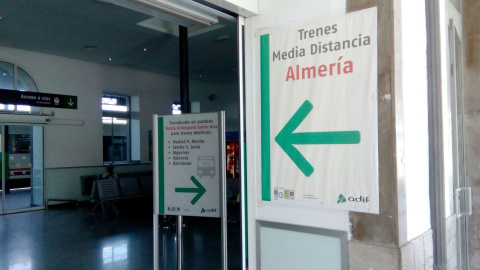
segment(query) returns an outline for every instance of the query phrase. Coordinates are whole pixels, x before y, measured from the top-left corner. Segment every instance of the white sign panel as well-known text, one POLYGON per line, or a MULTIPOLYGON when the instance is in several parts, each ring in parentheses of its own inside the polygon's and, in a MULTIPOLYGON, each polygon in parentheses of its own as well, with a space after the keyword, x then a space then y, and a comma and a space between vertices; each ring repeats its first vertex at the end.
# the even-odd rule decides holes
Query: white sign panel
POLYGON ((363 212, 378 213, 378 159, 377 116, 377 44, 376 7, 366 10, 326 19, 320 19, 299 24, 266 29, 259 32, 260 38, 262 129, 262 200, 266 202, 307 205, 363 212))
POLYGON ((159 188, 155 191, 156 197, 156 213, 170 215, 218 217, 222 216, 220 206, 221 198, 221 185, 223 177, 222 150, 221 144, 224 140, 223 129, 223 113, 206 113, 202 114, 193 114, 175 115, 155 117, 156 132, 155 136, 157 149, 154 161, 158 175, 155 180, 159 188))

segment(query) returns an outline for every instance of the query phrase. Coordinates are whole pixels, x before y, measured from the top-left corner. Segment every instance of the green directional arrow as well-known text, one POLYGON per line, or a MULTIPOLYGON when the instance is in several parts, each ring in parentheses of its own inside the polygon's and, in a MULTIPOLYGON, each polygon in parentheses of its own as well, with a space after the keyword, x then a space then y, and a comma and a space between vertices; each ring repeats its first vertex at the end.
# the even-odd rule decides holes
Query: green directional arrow
POLYGON ((292 145, 332 144, 356 144, 360 143, 361 137, 359 131, 345 131, 323 132, 293 133, 303 121, 313 108, 313 105, 307 100, 306 100, 278 134, 275 139, 278 144, 292 160, 302 172, 305 176, 309 177, 313 173, 314 169, 313 167, 298 150, 292 145))
POLYGON ((194 205, 195 205, 197 201, 201 198, 206 191, 206 190, 194 176, 193 176, 189 179, 191 179, 193 183, 198 187, 194 188, 175 188, 175 192, 184 193, 197 193, 197 195, 192 199, 191 204, 194 205))

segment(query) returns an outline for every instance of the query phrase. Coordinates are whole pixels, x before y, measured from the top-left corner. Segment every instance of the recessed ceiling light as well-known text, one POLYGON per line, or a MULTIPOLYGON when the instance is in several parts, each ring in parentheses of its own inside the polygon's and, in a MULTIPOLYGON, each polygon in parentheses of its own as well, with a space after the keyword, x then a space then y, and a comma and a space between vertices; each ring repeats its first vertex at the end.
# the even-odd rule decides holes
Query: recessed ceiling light
POLYGON ((92 45, 85 45, 83 48, 86 50, 93 50, 97 49, 97 47, 92 45))
POLYGON ((109 61, 112 61, 112 58, 109 58, 109 61))
POLYGON ((143 48, 143 52, 144 50, 146 53, 147 49, 148 48, 143 48))

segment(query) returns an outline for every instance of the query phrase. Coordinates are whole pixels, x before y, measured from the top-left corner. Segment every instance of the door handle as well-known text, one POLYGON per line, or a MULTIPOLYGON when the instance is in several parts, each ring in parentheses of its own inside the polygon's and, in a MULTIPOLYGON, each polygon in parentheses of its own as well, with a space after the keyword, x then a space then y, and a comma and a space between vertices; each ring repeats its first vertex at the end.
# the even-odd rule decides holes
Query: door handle
POLYGON ((471 187, 461 187, 463 188, 458 188, 455 190, 456 206, 456 212, 457 218, 459 218, 463 216, 470 216, 472 213, 472 202, 471 187), (462 201, 461 199, 461 195, 465 193, 466 199, 466 203, 464 211, 463 212, 460 206, 462 201))

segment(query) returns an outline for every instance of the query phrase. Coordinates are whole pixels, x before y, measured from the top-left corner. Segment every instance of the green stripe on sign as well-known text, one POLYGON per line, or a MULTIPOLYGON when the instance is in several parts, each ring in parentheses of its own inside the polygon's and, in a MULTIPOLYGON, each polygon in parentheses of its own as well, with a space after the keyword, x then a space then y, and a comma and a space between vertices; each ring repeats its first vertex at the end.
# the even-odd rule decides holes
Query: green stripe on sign
POLYGON ((158 192, 159 206, 159 214, 165 214, 165 203, 164 184, 165 180, 164 171, 164 134, 163 117, 158 117, 157 122, 158 120, 157 132, 158 130, 158 166, 159 182, 158 184, 159 188, 158 192))
POLYGON ((271 201, 270 168, 270 103, 270 91, 269 76, 270 72, 269 65, 269 35, 262 35, 260 38, 260 49, 261 71, 261 128, 262 172, 262 201, 271 201))

